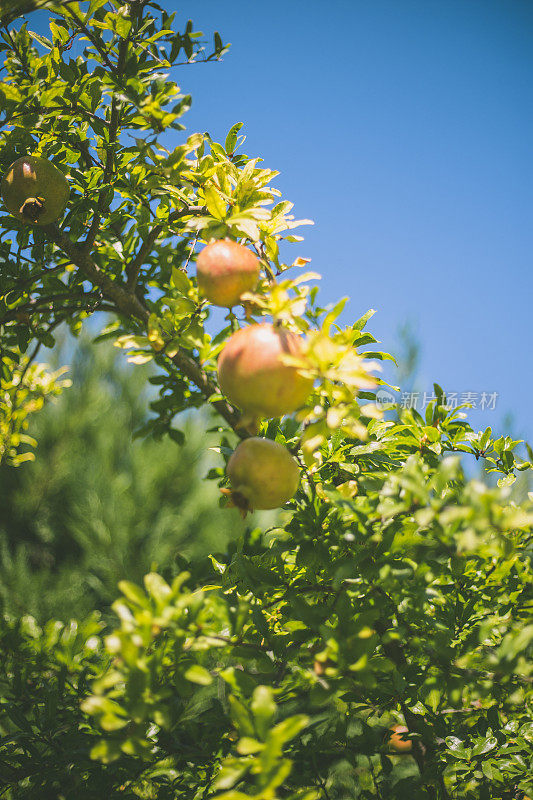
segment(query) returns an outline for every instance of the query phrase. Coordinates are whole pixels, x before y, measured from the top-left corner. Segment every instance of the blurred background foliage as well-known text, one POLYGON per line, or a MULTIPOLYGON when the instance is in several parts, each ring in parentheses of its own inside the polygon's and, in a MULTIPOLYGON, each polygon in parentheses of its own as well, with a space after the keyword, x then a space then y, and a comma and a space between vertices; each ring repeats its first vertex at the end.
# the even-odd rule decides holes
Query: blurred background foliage
POLYGON ((226 549, 228 540, 242 531, 244 525, 236 512, 219 509, 217 488, 214 482, 202 480, 218 460, 210 450, 209 419, 205 413, 184 416, 185 443, 181 447, 167 436, 159 440, 132 437, 148 416, 151 367, 130 367, 122 354, 106 342, 92 346, 92 336, 86 331, 75 344, 65 334, 57 363, 68 363, 73 386, 33 418, 29 432, 39 441, 35 461, 19 467, 0 465, 0 604, 11 614, 33 614, 40 622, 50 618, 80 618, 94 609, 106 609, 116 597, 118 581, 124 578, 139 582, 151 568, 173 576, 182 557, 196 559, 226 549))
MULTIPOLYGON (((68 376, 74 384, 32 418, 29 432, 38 442, 35 461, 19 467, 0 464, 0 607, 12 615, 32 614, 40 623, 50 618, 81 619, 95 608, 106 613, 116 596, 118 582, 125 578, 140 583, 145 573, 155 569, 169 579, 186 566, 184 558, 199 564, 209 553, 224 553, 230 540, 237 537, 246 526, 235 510, 219 508, 216 483, 202 479, 221 461, 209 448, 216 440, 207 433, 211 422, 205 412, 184 414, 181 427, 186 437, 181 446, 166 436, 160 439, 133 436, 149 417, 150 387, 148 380, 154 369, 149 366, 131 368, 123 354, 106 341, 93 346, 94 331, 86 330, 76 341, 65 331, 61 345, 53 357, 53 367, 69 363, 68 376)), ((419 345, 412 328, 407 322, 398 332, 396 351, 403 386, 416 386, 419 345)), ((532 488, 529 473, 518 473, 512 496, 520 502, 532 488)), ((482 468, 466 458, 465 469, 493 484, 482 468)), ((260 515, 271 520, 276 515, 268 512, 260 515)))

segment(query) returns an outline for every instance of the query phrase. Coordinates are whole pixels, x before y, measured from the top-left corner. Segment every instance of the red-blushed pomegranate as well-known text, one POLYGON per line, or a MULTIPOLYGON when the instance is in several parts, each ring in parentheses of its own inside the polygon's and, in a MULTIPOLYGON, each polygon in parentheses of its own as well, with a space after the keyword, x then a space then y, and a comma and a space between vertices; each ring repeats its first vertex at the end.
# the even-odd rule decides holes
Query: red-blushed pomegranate
POLYGON ((232 488, 230 494, 232 503, 242 511, 274 509, 284 505, 296 492, 300 479, 300 471, 297 462, 286 448, 272 440, 255 437, 242 440, 229 459, 227 466, 227 473, 232 488))
POLYGON ((26 223, 44 225, 57 221, 62 215, 67 205, 70 191, 69 183, 63 173, 51 162, 43 158, 35 156, 26 156, 19 159, 12 164, 2 178, 1 187, 2 198, 6 207, 13 216, 26 223))
POLYGON ((302 353, 301 338, 297 335, 268 323, 261 323, 242 328, 233 334, 227 342, 219 357, 218 364, 218 380, 223 393, 248 416, 253 418, 276 417, 291 413, 304 404, 313 386, 313 379, 302 375, 297 367, 285 364, 282 359, 284 354, 298 356, 302 353))
POLYGON ((200 253, 197 260, 197 279, 200 292, 214 305, 231 308, 239 303, 243 293, 254 290, 258 281, 260 269, 257 257, 248 249, 242 245, 230 240, 217 240, 207 245, 200 253))
POLYGON ((396 753, 400 754, 405 753, 410 753, 413 748, 412 740, 402 735, 410 733, 409 732, 407 727, 403 725, 396 725, 390 728, 390 736, 388 740, 389 748, 396 753))

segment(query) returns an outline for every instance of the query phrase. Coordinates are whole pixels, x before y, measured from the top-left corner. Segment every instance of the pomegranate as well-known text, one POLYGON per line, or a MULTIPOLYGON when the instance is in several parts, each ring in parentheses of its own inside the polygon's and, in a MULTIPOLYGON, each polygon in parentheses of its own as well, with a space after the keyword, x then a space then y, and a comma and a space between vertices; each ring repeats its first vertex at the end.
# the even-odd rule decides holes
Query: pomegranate
POLYGON ((255 437, 244 440, 238 445, 228 461, 227 472, 232 489, 229 493, 233 504, 243 512, 256 509, 261 510, 278 508, 288 501, 296 492, 300 479, 300 472, 297 462, 286 448, 272 440, 255 437))
POLYGON ((197 265, 197 274, 198 286, 202 294, 214 305, 231 308, 239 303, 242 294, 255 288, 259 277, 259 262, 256 256, 248 249, 242 245, 230 240, 218 240, 207 245, 198 256, 197 265))
POLYGON ((239 330, 230 337, 220 355, 218 362, 218 377, 220 386, 225 395, 248 415, 253 418, 281 416, 292 412, 304 404, 313 386, 313 379, 300 374, 298 368, 283 363, 282 358, 283 354, 298 356, 302 351, 299 336, 268 323, 250 325, 239 330))
POLYGON ((67 204, 70 190, 68 182, 64 175, 51 161, 35 156, 27 156, 20 158, 11 165, 2 179, 1 192, 5 206, 13 216, 26 223, 44 225, 54 222, 62 216, 67 204))
POLYGON ((395 725, 389 729, 390 736, 388 742, 390 749, 399 754, 408 753, 412 751, 412 740, 405 737, 404 734, 410 733, 405 725, 395 725))

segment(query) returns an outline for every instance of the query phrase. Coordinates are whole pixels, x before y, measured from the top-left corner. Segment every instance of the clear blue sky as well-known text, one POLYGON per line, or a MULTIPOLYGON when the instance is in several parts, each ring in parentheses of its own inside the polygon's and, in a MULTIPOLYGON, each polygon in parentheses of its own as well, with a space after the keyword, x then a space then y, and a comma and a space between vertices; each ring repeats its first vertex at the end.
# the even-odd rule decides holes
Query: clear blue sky
POLYGON ((189 131, 206 130, 220 141, 234 122, 245 122, 245 153, 263 156, 266 165, 282 172, 275 185, 295 204, 295 216, 315 219, 315 227, 302 229, 306 241, 292 252, 312 258, 312 268, 323 274, 322 295, 328 303, 347 293, 351 299, 343 319, 348 322, 373 306, 378 312, 368 328, 383 341, 384 349, 395 350, 399 325, 411 319, 423 349, 418 385, 430 392, 434 380, 450 391, 499 392, 495 411, 471 412, 472 425, 499 427, 506 412, 513 411, 515 432, 533 439, 532 315, 533 285, 533 3, 529 0, 303 0, 261 2, 198 0, 167 2, 162 5, 178 12, 177 21, 190 17, 205 34, 218 30, 233 45, 222 63, 180 67, 175 73, 182 90, 193 94, 193 109, 183 120, 189 131))

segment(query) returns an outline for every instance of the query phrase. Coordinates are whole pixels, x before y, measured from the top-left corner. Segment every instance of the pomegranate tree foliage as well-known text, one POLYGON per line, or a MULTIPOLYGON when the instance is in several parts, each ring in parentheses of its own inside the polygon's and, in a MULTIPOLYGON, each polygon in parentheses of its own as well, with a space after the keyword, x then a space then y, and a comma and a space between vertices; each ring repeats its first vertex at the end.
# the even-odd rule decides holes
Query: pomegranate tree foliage
MULTIPOLYGON (((91 1, 52 5, 47 38, 19 19, 0 33, 5 68, 1 82, 1 169, 30 151, 50 159, 69 177, 72 198, 60 226, 30 227, 2 215, 0 293, 2 363, 1 452, 16 460, 29 451, 22 434, 33 406, 22 401, 39 384, 39 399, 62 388, 33 367, 37 344, 53 345, 54 329, 64 321, 77 333, 84 318, 102 309, 115 315, 105 334, 127 350, 133 363, 157 362, 159 394, 146 434, 166 432, 180 442, 174 418, 187 409, 210 405, 220 440, 220 467, 242 435, 238 413, 221 395, 216 384, 216 358, 233 328, 271 317, 306 336, 309 346, 302 366, 316 381, 307 406, 293 417, 264 423, 260 432, 295 451, 303 473, 300 489, 271 530, 251 527, 226 556, 188 564, 171 584, 153 572, 139 585, 121 582, 114 630, 104 629, 99 617, 38 627, 32 618, 4 619, 0 631, 0 793, 9 798, 79 797, 272 799, 351 798, 519 798, 532 793, 531 648, 531 504, 517 502, 509 492, 517 471, 532 468, 516 455, 516 440, 473 432, 460 409, 449 409, 438 385, 424 417, 410 409, 388 420, 375 405, 376 362, 387 356, 371 351, 376 340, 364 330, 371 312, 345 328, 335 322, 345 304, 322 310, 301 257, 285 264, 286 242, 299 242, 291 209, 272 184, 277 174, 241 152, 240 124, 233 127, 222 145, 205 134, 184 135, 180 119, 191 103, 173 81, 172 65, 218 59, 226 49, 218 33, 211 48, 189 22, 183 27, 155 3, 91 1), (228 317, 215 335, 209 305, 199 298, 194 275, 196 245, 225 236, 242 241, 259 255, 264 275, 255 294, 246 297, 246 315, 228 317), (387 730, 395 723, 407 724, 413 744, 412 755, 397 756, 387 748, 387 730), (458 454, 472 454, 499 481, 466 480, 458 454)), ((224 483, 222 467, 209 476, 224 483)))

